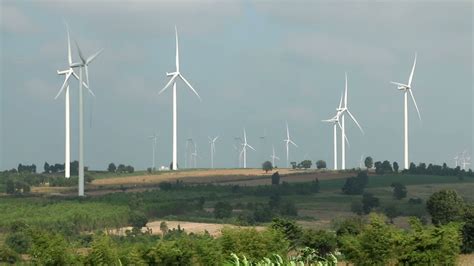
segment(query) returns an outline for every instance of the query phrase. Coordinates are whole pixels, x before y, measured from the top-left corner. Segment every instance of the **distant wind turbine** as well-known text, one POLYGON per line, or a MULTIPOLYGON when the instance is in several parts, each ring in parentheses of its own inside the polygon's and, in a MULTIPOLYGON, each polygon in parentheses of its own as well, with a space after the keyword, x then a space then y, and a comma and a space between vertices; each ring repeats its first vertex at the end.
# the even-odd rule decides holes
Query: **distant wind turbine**
POLYGON ((345 85, 344 96, 343 105, 340 111, 341 113, 341 124, 342 128, 341 145, 341 169, 344 170, 346 169, 345 158, 345 140, 347 140, 345 132, 345 114, 346 112, 358 127, 363 135, 365 133, 364 132, 360 125, 354 116, 350 111, 348 108, 348 90, 347 73, 345 73, 345 85))
POLYGON ((287 165, 289 168, 289 145, 290 143, 296 147, 298 147, 296 143, 293 142, 290 138, 289 127, 287 121, 286 124, 286 128, 287 138, 283 140, 286 144, 286 153, 287 165))
POLYGON ((208 137, 210 145, 211 161, 211 169, 215 168, 214 167, 214 160, 215 148, 215 144, 216 140, 220 137, 218 136, 213 138, 209 137, 208 137))
POLYGON ((156 162, 156 158, 155 154, 157 142, 159 135, 160 134, 154 134, 154 135, 147 137, 152 140, 152 171, 155 171, 156 167, 155 162, 156 162))
POLYGON ((272 155, 270 156, 272 160, 272 166, 275 167, 275 159, 278 160, 280 160, 280 158, 276 156, 275 151, 274 145, 272 145, 272 155))
POLYGON ((421 122, 421 116, 414 96, 412 90, 412 82, 415 68, 417 59, 417 55, 415 52, 415 57, 412 69, 409 77, 408 84, 404 84, 392 81, 391 83, 397 85, 397 89, 404 92, 404 165, 405 169, 409 169, 409 160, 408 155, 409 151, 408 138, 408 94, 410 94, 418 114, 419 118, 421 122))
MULTIPOLYGON (((336 115, 330 119, 325 120, 321 120, 324 122, 328 122, 333 124, 333 137, 334 153, 333 151, 334 159, 334 170, 338 170, 338 163, 337 144, 337 128, 338 126, 341 130, 342 133, 342 126, 340 122, 340 117, 342 113, 342 107, 343 95, 341 94, 340 102, 338 108, 336 108, 336 115)), ((344 139, 347 141, 347 138, 344 139)))
POLYGON ((244 140, 242 144, 243 162, 243 168, 247 168, 247 147, 255 151, 256 151, 252 146, 247 143, 246 131, 244 128, 244 140))
POLYGON ((175 28, 176 50, 176 56, 175 60, 176 66, 176 71, 169 73, 167 71, 166 75, 171 77, 169 81, 165 86, 159 93, 160 94, 166 90, 173 83, 173 146, 172 170, 178 170, 177 159, 177 95, 176 82, 179 77, 201 101, 201 98, 195 89, 191 85, 184 77, 180 72, 179 61, 179 55, 178 34, 176 26, 175 28))

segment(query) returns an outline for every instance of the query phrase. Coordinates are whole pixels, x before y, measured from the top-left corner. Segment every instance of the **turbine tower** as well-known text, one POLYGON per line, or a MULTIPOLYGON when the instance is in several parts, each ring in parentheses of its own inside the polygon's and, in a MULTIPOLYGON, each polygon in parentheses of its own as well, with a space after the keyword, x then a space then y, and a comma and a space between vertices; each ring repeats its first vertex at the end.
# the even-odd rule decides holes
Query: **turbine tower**
POLYGON ((286 155, 287 165, 289 168, 289 145, 290 143, 296 147, 298 147, 296 143, 293 142, 290 138, 288 123, 286 122, 287 139, 284 139, 284 141, 286 144, 286 155))
POLYGON ((173 83, 173 146, 172 170, 178 170, 177 157, 178 159, 177 150, 177 95, 176 82, 179 77, 191 90, 191 91, 195 93, 197 97, 201 100, 201 98, 195 89, 191 85, 184 77, 180 72, 179 63, 179 51, 178 38, 178 34, 176 26, 175 27, 176 51, 175 64, 176 62, 176 72, 166 73, 167 76, 171 77, 169 81, 163 89, 158 93, 160 94, 166 90, 173 83))
POLYGON ((81 60, 80 62, 70 64, 70 67, 73 68, 79 67, 79 84, 80 82, 79 91, 79 176, 78 181, 79 183, 78 188, 78 192, 79 196, 84 196, 84 147, 83 130, 84 132, 83 123, 83 68, 85 72, 86 83, 89 87, 89 81, 88 66, 101 52, 102 54, 103 49, 98 50, 98 51, 86 59, 83 54, 76 40, 76 46, 78 50, 79 56, 81 60))
POLYGON ((246 153, 247 155, 247 150, 246 148, 248 147, 253 150, 256 151, 252 146, 247 143, 246 132, 245 127, 244 129, 244 142, 242 144, 242 152, 240 153, 243 153, 243 168, 247 168, 247 160, 246 153))
POLYGON ((274 145, 272 145, 272 155, 270 156, 272 160, 272 166, 275 167, 275 159, 278 160, 280 160, 280 158, 276 156, 275 151, 274 145))
MULTIPOLYGON (((59 91, 54 99, 57 99, 62 92, 65 91, 65 178, 70 178, 70 102, 69 83, 69 79, 72 75, 79 81, 79 76, 74 72, 71 66, 72 62, 72 55, 71 50, 69 29, 66 23, 67 36, 67 40, 68 66, 69 68, 65 70, 57 70, 57 75, 65 75, 65 79, 59 91)), ((87 84, 83 83, 83 84, 87 89, 89 88, 87 84)), ((88 91, 93 95, 92 91, 88 91)))
POLYGON ((343 105, 341 109, 340 108, 341 116, 341 124, 342 130, 341 128, 342 133, 341 140, 341 169, 344 170, 346 169, 345 158, 345 140, 347 140, 345 132, 345 114, 346 112, 358 127, 363 135, 365 133, 364 132, 359 124, 356 119, 350 111, 349 112, 347 101, 348 103, 348 90, 347 73, 345 73, 345 87, 343 105))
POLYGON ((158 138, 159 134, 154 134, 154 135, 147 137, 152 140, 152 171, 155 171, 156 165, 155 166, 156 159, 155 152, 158 138))
MULTIPOLYGON (((338 165, 337 146, 337 127, 338 125, 342 132, 342 125, 341 127, 340 119, 342 107, 343 96, 341 93, 341 96, 339 106, 336 110, 337 111, 335 116, 330 119, 325 120, 321 120, 324 122, 328 122, 333 124, 333 133, 334 151, 333 153, 334 157, 334 170, 338 170, 338 165)), ((347 137, 346 140, 347 142, 347 137)))
POLYGON ((398 90, 403 91, 404 93, 404 165, 405 169, 409 169, 409 160, 408 155, 409 151, 408 138, 408 95, 409 93, 411 97, 418 114, 418 116, 421 122, 421 116, 414 96, 412 90, 412 81, 416 64, 417 56, 415 52, 415 57, 412 69, 409 77, 408 84, 404 84, 397 82, 393 82, 393 81, 390 83, 397 85, 398 90))
POLYGON ((211 169, 215 168, 214 167, 214 160, 215 148, 215 144, 216 140, 220 137, 218 136, 214 138, 208 137, 210 145, 211 159, 211 169))

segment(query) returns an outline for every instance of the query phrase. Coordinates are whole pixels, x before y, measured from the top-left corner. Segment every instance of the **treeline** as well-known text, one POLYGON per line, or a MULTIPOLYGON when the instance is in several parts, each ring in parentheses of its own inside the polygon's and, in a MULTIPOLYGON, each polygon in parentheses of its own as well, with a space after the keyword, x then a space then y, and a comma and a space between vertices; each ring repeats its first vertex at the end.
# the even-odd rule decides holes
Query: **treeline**
POLYGON ((238 265, 235 258, 242 258, 253 264, 265 260, 261 265, 271 265, 269 258, 279 258, 281 264, 297 263, 336 265, 339 259, 359 265, 385 265, 392 264, 415 265, 451 265, 455 263, 460 250, 461 243, 460 224, 450 223, 437 226, 423 226, 417 218, 410 219, 410 226, 408 230, 399 229, 388 223, 383 216, 373 214, 366 218, 356 217, 335 221, 331 231, 304 229, 291 220, 275 219, 264 231, 251 228, 224 228, 218 238, 207 234, 189 234, 180 228, 170 230, 164 221, 157 235, 152 235, 150 230, 143 232, 139 230, 128 231, 124 236, 99 233, 93 234, 82 234, 70 239, 59 233, 31 227, 26 224, 18 223, 11 228, 4 245, 0 245, 0 262, 21 263, 20 254, 27 254, 31 263, 42 265, 46 264, 67 265, 77 264, 98 265, 238 265))
POLYGON ((113 173, 133 173, 135 170, 133 166, 129 165, 127 166, 123 164, 119 164, 117 167, 114 163, 110 163, 107 168, 107 171, 113 173))

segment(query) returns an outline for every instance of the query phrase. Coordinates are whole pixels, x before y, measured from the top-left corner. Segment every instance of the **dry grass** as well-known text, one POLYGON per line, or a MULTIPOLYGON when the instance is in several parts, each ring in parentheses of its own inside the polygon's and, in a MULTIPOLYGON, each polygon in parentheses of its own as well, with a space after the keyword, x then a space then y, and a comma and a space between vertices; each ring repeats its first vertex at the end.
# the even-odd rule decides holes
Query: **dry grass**
MULTIPOLYGON (((260 169, 208 169, 204 170, 182 171, 173 172, 172 171, 155 175, 151 174, 147 175, 107 178, 94 180, 91 184, 96 186, 119 185, 141 185, 154 184, 166 181, 182 180, 189 183, 223 183, 227 184, 254 185, 262 185, 271 183, 270 177, 273 172, 266 173, 260 169)), ((343 174, 336 172, 319 172, 308 170, 278 169, 277 171, 283 176, 281 181, 302 182, 312 180, 318 178, 321 180, 335 178, 349 177, 351 173, 343 174), (290 175, 292 174, 303 174, 301 175, 290 175)))
POLYGON ((457 264, 459 266, 474 266, 474 254, 463 254, 459 256, 457 264))
MULTIPOLYGON (((207 231, 210 235, 215 236, 221 236, 221 231, 224 227, 237 228, 254 228, 258 230, 263 230, 266 228, 262 226, 247 227, 231 225, 229 224, 204 223, 180 221, 165 221, 169 229, 177 229, 179 224, 181 229, 184 229, 186 233, 203 234, 207 231)), ((160 235, 162 234, 160 230, 160 225, 162 221, 154 221, 147 224, 147 228, 151 229, 153 235, 160 235)), ((124 235, 126 230, 131 230, 131 227, 124 227, 112 233, 116 233, 114 234, 124 235)), ((145 231, 148 229, 144 228, 141 230, 145 231)))

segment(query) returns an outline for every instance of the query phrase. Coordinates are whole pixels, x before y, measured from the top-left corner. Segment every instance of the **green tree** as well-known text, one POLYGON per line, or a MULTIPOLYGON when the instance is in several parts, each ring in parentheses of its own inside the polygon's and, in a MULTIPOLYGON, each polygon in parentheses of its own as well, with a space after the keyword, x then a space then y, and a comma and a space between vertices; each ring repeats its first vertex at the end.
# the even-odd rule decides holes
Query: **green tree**
POLYGON ((347 234, 341 236, 341 245, 340 250, 345 256, 347 260, 357 265, 389 265, 397 256, 398 243, 401 236, 401 232, 386 223, 384 217, 379 215, 371 214, 369 223, 365 225, 360 233, 355 235, 347 234))
POLYGON ((214 214, 215 218, 220 219, 231 217, 233 208, 232 207, 228 202, 217 202, 214 207, 214 214))
POLYGON ((407 195, 407 191, 406 187, 402 184, 397 182, 395 182, 391 184, 391 186, 393 189, 393 197, 398 200, 400 200, 406 197, 407 195))
POLYGON ((324 257, 330 254, 330 253, 334 253, 337 247, 337 242, 336 235, 329 231, 309 229, 304 231, 302 238, 302 243, 305 247, 309 247, 313 249, 317 250, 319 255, 324 257))
POLYGON ((107 170, 109 171, 107 172, 115 173, 117 169, 116 165, 114 163, 110 163, 108 166, 107 170))
POLYGON ((465 253, 472 253, 474 250, 474 205, 468 205, 465 210, 464 219, 464 224, 462 228, 462 239, 463 237, 462 252, 465 253))
POLYGON ((50 165, 46 162, 44 164, 43 170, 44 168, 44 173, 49 173, 50 169, 50 165))
POLYGON ((136 229, 141 230, 143 226, 144 228, 148 222, 148 219, 144 213, 140 211, 134 210, 136 211, 131 211, 129 217, 129 222, 135 230, 136 229))
POLYGON ((378 207, 379 205, 379 199, 372 194, 370 193, 364 193, 362 199, 362 208, 364 213, 366 214, 370 213, 373 209, 378 207))
POLYGON ((0 245, 0 264, 15 264, 20 258, 18 254, 13 250, 4 245, 0 245))
POLYGON ((389 218, 391 223, 393 223, 393 219, 399 216, 400 214, 400 212, 396 205, 392 204, 384 208, 384 214, 389 218))
POLYGON ((9 179, 8 181, 7 179, 6 186, 6 193, 9 194, 14 194, 15 192, 15 185, 13 180, 9 179))
POLYGON ((280 183, 280 176, 278 172, 278 171, 274 173, 273 173, 271 177, 272 186, 273 185, 279 185, 280 183))
POLYGON ((303 234, 303 229, 299 226, 293 221, 281 218, 274 218, 270 226, 271 228, 280 232, 284 234, 286 240, 288 240, 290 245, 289 244, 289 249, 291 250, 297 247, 301 242, 301 238, 303 234))
POLYGON ((148 265, 192 265, 192 251, 186 246, 181 245, 181 242, 175 241, 160 241, 157 245, 150 249, 146 256, 148 265))
POLYGON ((162 236, 165 236, 169 229, 167 224, 166 221, 162 221, 160 224, 160 231, 162 232, 162 236))
POLYGON ((262 165, 262 169, 266 172, 264 173, 268 173, 268 171, 272 171, 273 167, 272 163, 269 161, 265 161, 262 165))
POLYGON ((325 161, 323 160, 318 160, 316 163, 317 170, 318 169, 325 169, 327 166, 325 161))
POLYGON ((116 245, 109 236, 101 234, 95 235, 92 243, 92 247, 91 251, 85 260, 91 265, 120 265, 120 262, 116 245))
POLYGON ((393 163, 393 169, 395 173, 398 173, 399 169, 399 166, 397 162, 395 160, 393 163))
POLYGON ((32 244, 29 253, 31 256, 31 260, 34 264, 41 265, 72 265, 74 260, 72 255, 72 251, 69 246, 68 242, 64 238, 64 237, 58 234, 51 233, 44 231, 32 231, 32 244))
POLYGON ((374 163, 373 164, 373 160, 372 157, 369 156, 365 158, 364 163, 367 169, 368 169, 372 168, 374 163))
POLYGON ((462 221, 465 209, 464 200, 459 196, 455 190, 446 189, 434 193, 431 195, 426 204, 427 209, 431 216, 433 224, 437 225, 440 224, 446 224, 453 221, 462 221))
POLYGON ((296 169, 297 167, 297 163, 295 162, 290 162, 290 164, 292 167, 292 169, 296 169))
POLYGON ((302 168, 307 169, 311 168, 312 164, 312 161, 310 160, 303 160, 300 164, 302 168))

